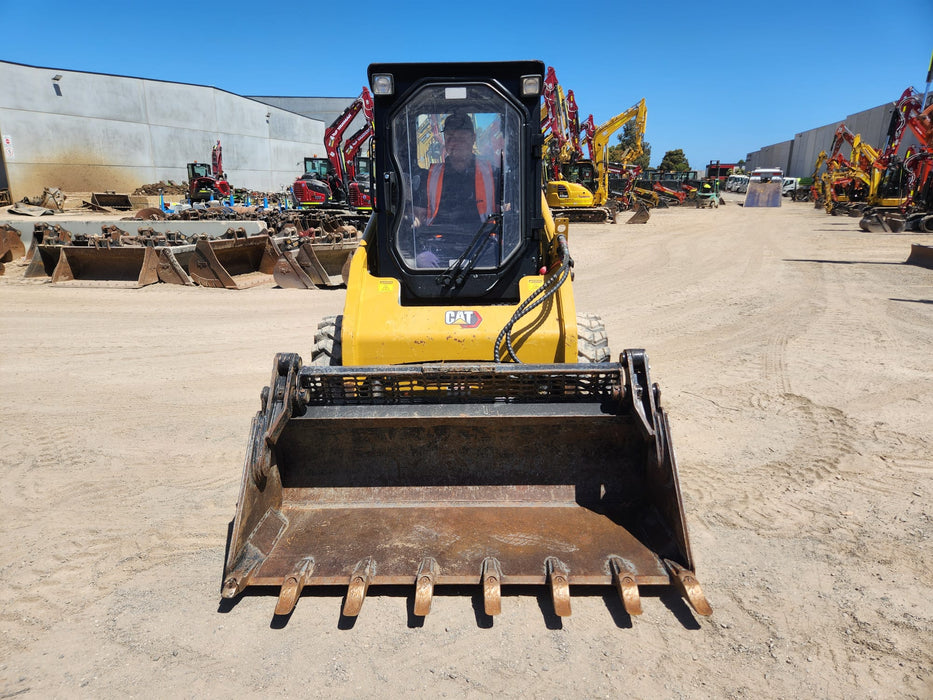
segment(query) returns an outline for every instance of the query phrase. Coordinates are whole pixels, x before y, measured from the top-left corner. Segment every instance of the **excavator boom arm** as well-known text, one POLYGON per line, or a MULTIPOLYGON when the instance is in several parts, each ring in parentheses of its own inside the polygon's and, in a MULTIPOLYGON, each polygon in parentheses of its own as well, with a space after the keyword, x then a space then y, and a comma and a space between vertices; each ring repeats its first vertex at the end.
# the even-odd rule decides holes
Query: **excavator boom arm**
POLYGON ((325 131, 325 146, 328 156, 337 176, 341 182, 346 182, 346 165, 343 159, 343 153, 340 147, 344 133, 359 112, 363 111, 367 122, 371 122, 373 117, 373 103, 371 94, 367 88, 363 87, 362 92, 325 131))

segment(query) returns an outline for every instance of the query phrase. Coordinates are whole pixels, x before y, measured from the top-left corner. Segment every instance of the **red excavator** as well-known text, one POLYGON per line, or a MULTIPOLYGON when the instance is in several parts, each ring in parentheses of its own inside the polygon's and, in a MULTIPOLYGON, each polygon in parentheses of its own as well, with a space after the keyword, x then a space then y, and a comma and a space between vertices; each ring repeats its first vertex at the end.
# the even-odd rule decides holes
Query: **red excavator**
POLYGON ((371 184, 371 167, 372 161, 370 157, 358 154, 362 147, 372 136, 371 122, 367 122, 365 126, 352 135, 343 145, 343 160, 346 170, 346 185, 348 202, 350 206, 359 212, 372 212, 371 184))
POLYGON ((212 157, 211 164, 195 162, 187 164, 188 182, 188 198, 191 203, 227 197, 231 194, 231 188, 223 171, 221 142, 218 140, 216 144, 212 149, 212 157))
MULTIPOLYGON (((359 112, 363 111, 367 126, 372 122, 372 96, 365 86, 361 93, 325 131, 325 147, 327 151, 327 158, 305 158, 305 173, 294 183, 293 188, 297 205, 301 208, 313 208, 332 203, 347 204, 354 206, 354 200, 361 201, 361 187, 349 173, 356 172, 356 168, 348 168, 341 145, 343 135, 359 112)), ((359 149, 372 132, 361 140, 356 148, 359 149)), ((357 132, 351 140, 355 139, 362 132, 357 132)), ((371 209, 371 203, 365 208, 371 209)))
POLYGON ((304 158, 304 172, 293 184, 292 188, 297 206, 302 209, 319 208, 343 199, 340 190, 332 185, 336 185, 332 172, 332 167, 328 159, 315 157, 304 158))

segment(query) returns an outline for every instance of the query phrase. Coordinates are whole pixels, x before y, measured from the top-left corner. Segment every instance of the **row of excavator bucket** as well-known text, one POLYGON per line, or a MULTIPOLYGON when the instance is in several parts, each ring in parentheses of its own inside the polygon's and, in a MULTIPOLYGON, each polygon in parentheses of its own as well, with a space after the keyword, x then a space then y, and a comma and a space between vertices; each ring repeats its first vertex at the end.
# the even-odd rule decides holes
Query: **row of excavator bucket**
MULTIPOLYGON (((348 234, 335 241, 333 236, 319 241, 307 240, 294 251, 288 249, 301 239, 293 236, 247 235, 243 229, 229 229, 224 237, 214 238, 201 237, 191 241, 176 236, 156 234, 149 229, 142 229, 139 236, 129 236, 114 227, 103 227, 104 235, 79 239, 58 226, 37 231, 26 257, 28 264, 24 277, 50 277, 53 284, 64 286, 98 286, 137 288, 160 282, 164 283, 227 289, 243 289, 268 284, 278 284, 283 287, 313 289, 320 286, 336 286, 343 283, 341 271, 358 245, 357 236, 348 234), (279 269, 293 271, 290 277, 279 269)), ((19 242, 19 232, 10 228, 14 236, 3 234, 2 242, 14 238, 19 242)))

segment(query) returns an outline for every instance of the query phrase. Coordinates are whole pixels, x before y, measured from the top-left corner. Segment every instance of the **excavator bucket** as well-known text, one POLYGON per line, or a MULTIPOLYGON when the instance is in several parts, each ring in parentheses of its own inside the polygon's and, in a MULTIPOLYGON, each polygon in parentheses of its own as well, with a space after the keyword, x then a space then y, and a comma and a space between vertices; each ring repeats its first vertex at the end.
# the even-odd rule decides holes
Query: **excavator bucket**
POLYGON ((281 288, 314 289, 322 286, 333 287, 346 283, 350 258, 358 246, 358 240, 354 240, 331 243, 304 243, 294 252, 285 252, 277 261, 273 272, 275 281, 281 288))
POLYGON ((884 232, 889 233, 899 233, 905 230, 906 226, 906 218, 899 212, 869 210, 864 214, 859 223, 860 229, 867 232, 878 233, 884 232))
POLYGON ((214 239, 201 239, 196 244, 194 253, 188 266, 188 272, 192 280, 200 286, 231 289, 244 289, 272 282, 275 263, 282 254, 270 236, 263 234, 258 236, 214 239))
POLYGON ((435 585, 476 584, 489 616, 500 612, 503 585, 548 585, 558 616, 571 614, 571 585, 613 585, 630 615, 641 613, 640 590, 642 586, 674 585, 700 615, 712 613, 695 576, 667 419, 659 404, 659 389, 650 383, 644 351, 628 349, 617 363, 552 365, 452 364, 365 367, 303 366, 298 354, 277 354, 270 384, 262 393, 262 407, 253 420, 222 586, 222 597, 233 598, 249 586, 279 587, 276 615, 290 614, 305 586, 344 586, 344 616, 358 615, 370 585, 413 585, 415 615, 428 614, 435 585))
POLYGON ((159 280, 164 283, 188 286, 194 286, 193 282, 187 271, 196 246, 192 244, 159 248, 158 273, 159 280))
POLYGON ((108 192, 103 193, 92 193, 91 198, 91 203, 95 206, 121 210, 128 210, 132 208, 131 200, 127 194, 108 192))
POLYGON ((17 229, 7 225, 0 225, 0 262, 4 263, 18 260, 24 257, 26 253, 26 248, 22 241, 21 235, 17 229))
POLYGON ((158 282, 158 254, 153 247, 134 246, 98 247, 92 246, 61 246, 57 263, 51 276, 52 284, 64 286, 119 287, 138 288, 158 282))
MULTIPOLYGON (((60 246, 69 244, 72 240, 71 232, 57 225, 48 226, 48 224, 40 223, 35 225, 29 247, 26 253, 26 259, 28 263, 32 263, 36 255, 36 251, 39 245, 53 245, 60 246)), ((55 264, 57 264, 57 254, 55 255, 55 261, 49 269, 45 276, 50 276, 55 264)))
POLYGON ((912 244, 910 254, 905 263, 933 269, 933 246, 918 244, 912 244))
POLYGON ((647 223, 650 217, 650 214, 647 206, 641 202, 637 202, 635 213, 625 222, 628 224, 640 224, 647 223))
POLYGON ((762 182, 751 179, 748 185, 743 207, 747 208, 752 207, 781 207, 781 193, 782 181, 778 180, 767 182, 762 182))
POLYGON ((24 273, 24 277, 28 278, 45 277, 51 277, 59 261, 60 255, 64 246, 53 244, 36 244, 30 246, 31 256, 29 263, 24 273))

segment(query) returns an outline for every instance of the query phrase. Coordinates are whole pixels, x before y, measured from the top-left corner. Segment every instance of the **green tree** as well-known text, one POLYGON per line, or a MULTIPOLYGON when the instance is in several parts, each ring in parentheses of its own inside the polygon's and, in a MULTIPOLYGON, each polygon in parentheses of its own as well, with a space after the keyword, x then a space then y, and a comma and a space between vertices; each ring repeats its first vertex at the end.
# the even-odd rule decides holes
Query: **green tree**
POLYGON ((659 170, 663 172, 681 172, 690 170, 690 165, 682 149, 675 149, 666 152, 659 166, 659 170))
MULTIPOLYGON (((621 162, 626 152, 633 148, 637 140, 635 122, 630 121, 625 124, 622 131, 617 137, 619 144, 608 148, 609 161, 621 162)), ((650 144, 646 141, 642 140, 641 144, 643 153, 630 163, 641 166, 644 171, 649 166, 651 149, 650 144)))

